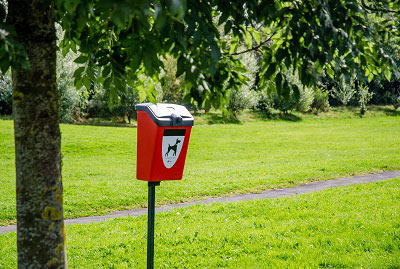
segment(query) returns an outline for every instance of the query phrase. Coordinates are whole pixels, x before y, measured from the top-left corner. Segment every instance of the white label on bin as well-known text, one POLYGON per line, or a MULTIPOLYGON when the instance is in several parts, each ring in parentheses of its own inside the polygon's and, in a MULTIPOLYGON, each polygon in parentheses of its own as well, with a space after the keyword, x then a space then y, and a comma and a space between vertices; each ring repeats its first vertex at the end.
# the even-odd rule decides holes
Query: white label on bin
POLYGON ((163 162, 166 168, 171 168, 176 162, 179 156, 184 142, 185 134, 185 129, 172 129, 170 130, 164 130, 164 133, 162 143, 162 156, 163 162))

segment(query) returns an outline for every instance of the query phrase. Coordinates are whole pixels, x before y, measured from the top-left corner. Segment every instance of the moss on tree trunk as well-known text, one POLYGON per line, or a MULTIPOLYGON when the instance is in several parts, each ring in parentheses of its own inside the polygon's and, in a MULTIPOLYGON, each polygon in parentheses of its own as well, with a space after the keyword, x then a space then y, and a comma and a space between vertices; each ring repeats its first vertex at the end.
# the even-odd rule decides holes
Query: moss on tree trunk
POLYGON ((13 102, 15 141, 16 167, 17 223, 18 268, 65 268, 65 242, 63 214, 63 192, 61 172, 61 154, 60 145, 61 141, 59 125, 56 79, 56 42, 54 18, 54 1, 40 0, 8 0, 9 15, 8 19, 14 26, 18 37, 18 41, 22 43, 29 57, 30 70, 13 70, 13 102))

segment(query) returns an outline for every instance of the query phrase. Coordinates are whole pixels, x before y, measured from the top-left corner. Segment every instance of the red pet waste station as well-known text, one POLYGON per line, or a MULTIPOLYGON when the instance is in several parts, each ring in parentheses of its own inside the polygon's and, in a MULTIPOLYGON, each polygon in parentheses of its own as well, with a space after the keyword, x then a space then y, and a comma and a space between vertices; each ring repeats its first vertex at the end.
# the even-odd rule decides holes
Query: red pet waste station
POLYGON ((160 104, 144 103, 136 105, 137 117, 137 164, 136 177, 140 180, 148 181, 148 231, 147 254, 147 268, 154 268, 154 230, 155 208, 155 186, 159 185, 162 180, 178 180, 182 179, 191 130, 194 123, 194 118, 184 106, 172 104, 160 104))

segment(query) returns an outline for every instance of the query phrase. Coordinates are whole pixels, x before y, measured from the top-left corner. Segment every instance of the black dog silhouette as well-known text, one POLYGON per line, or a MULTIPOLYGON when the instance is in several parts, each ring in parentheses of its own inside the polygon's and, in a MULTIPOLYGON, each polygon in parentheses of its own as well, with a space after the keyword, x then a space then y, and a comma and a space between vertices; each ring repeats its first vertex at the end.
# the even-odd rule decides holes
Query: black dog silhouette
POLYGON ((178 139, 177 138, 175 145, 171 146, 172 145, 168 144, 168 150, 166 154, 164 155, 167 156, 168 156, 169 152, 172 150, 174 151, 173 156, 176 156, 177 146, 181 141, 178 139))

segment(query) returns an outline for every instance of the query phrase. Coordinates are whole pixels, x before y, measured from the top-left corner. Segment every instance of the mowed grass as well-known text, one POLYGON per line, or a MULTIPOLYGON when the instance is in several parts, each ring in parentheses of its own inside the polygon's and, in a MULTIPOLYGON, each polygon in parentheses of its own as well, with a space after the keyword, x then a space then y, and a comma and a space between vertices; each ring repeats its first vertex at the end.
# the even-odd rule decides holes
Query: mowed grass
MULTIPOLYGON (((157 189, 157 204, 173 203, 212 196, 229 195, 235 193, 255 192, 271 188, 292 186, 311 181, 330 179, 338 177, 400 168, 400 117, 394 116, 379 115, 374 117, 362 118, 308 118, 296 122, 276 120, 272 121, 254 120, 241 124, 209 124, 195 125, 192 132, 183 181, 164 182, 157 189)), ((136 161, 136 128, 128 128, 70 125, 61 125, 62 135, 63 170, 65 218, 103 214, 112 211, 132 208, 145 207, 147 202, 147 183, 135 179, 136 161)), ((15 223, 15 179, 13 129, 12 121, 0 120, 0 225, 15 223)))
MULTIPOLYGON (((195 206, 156 215, 155 268, 400 268, 400 178, 383 182, 349 186, 286 198, 195 206)), ((68 263, 71 268, 145 268, 146 258, 146 216, 109 220, 102 223, 66 226, 68 263)), ((13 233, 0 236, 0 268, 12 268, 16 266, 16 237, 13 233)))

